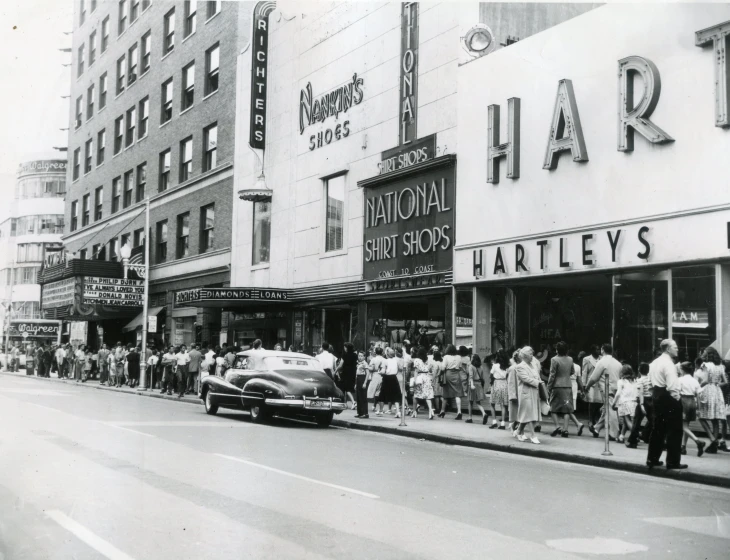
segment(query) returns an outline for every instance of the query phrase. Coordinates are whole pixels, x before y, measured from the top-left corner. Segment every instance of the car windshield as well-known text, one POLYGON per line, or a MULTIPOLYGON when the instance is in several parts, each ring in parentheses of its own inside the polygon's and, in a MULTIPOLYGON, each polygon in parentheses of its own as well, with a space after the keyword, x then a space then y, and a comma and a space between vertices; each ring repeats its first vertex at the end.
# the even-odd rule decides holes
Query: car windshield
POLYGON ((281 370, 303 370, 324 372, 318 360, 311 358, 291 357, 284 357, 276 356, 263 358, 266 368, 272 371, 281 370))

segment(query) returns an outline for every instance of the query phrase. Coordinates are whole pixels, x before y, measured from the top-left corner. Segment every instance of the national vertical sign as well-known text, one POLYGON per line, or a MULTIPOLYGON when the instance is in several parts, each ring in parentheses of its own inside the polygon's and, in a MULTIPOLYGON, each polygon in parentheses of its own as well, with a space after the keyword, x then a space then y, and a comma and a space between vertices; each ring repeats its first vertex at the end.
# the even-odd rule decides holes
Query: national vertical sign
POLYGON ((401 62, 400 69, 401 81, 400 86, 399 145, 410 143, 417 139, 417 93, 418 71, 418 3, 402 3, 401 26, 401 62))

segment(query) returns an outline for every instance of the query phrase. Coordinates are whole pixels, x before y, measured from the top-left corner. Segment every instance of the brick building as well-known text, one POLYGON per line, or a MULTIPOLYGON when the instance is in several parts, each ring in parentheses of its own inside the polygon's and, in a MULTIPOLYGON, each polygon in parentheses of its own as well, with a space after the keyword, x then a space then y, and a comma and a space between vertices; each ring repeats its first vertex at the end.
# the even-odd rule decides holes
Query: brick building
MULTIPOLYGON (((229 278, 234 139, 237 55, 248 41, 251 5, 235 2, 181 2, 130 0, 95 1, 83 0, 76 3, 74 17, 72 78, 68 145, 69 161, 64 243, 71 259, 117 261, 123 244, 138 247, 144 243, 144 211, 146 198, 150 204, 150 310, 158 315, 158 330, 149 337, 157 343, 183 343, 217 341, 221 327, 221 311, 174 306, 174 292, 203 285, 228 286, 229 278)), ((135 321, 119 319, 102 321, 105 342, 134 341, 134 330, 141 331, 140 318, 135 321)))

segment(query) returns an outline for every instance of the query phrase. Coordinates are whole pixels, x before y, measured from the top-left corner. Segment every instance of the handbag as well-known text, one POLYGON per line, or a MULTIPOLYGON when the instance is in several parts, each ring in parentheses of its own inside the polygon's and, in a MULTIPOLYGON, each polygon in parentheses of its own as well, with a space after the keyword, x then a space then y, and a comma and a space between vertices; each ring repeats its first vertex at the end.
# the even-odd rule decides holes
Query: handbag
POLYGON ((438 378, 438 382, 441 387, 442 385, 442 387, 446 385, 445 376, 445 371, 441 371, 439 374, 438 378))
POLYGON ((541 415, 546 416, 550 415, 550 405, 545 401, 540 400, 540 409, 541 415))
POLYGON ((547 402, 549 400, 548 397, 547 390, 544 384, 544 383, 541 382, 538 387, 539 391, 540 400, 543 402, 547 402))

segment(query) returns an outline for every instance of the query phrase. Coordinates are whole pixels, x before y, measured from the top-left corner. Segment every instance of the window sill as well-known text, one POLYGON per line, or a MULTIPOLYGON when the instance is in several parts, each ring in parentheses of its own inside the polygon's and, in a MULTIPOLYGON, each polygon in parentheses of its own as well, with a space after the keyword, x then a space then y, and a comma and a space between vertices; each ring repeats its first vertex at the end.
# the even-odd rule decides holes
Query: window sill
POLYGON ((339 249, 341 250, 336 250, 324 252, 320 253, 319 258, 323 259, 347 255, 348 251, 347 249, 339 249))
POLYGON ((98 169, 104 165, 104 162, 101 163, 96 165, 96 169, 98 169))
POLYGON ((112 155, 113 159, 117 157, 121 154, 122 154, 123 150, 120 150, 120 151, 112 155))
POLYGON ((131 84, 129 83, 127 84, 126 89, 127 90, 131 89, 138 81, 138 79, 134 79, 136 80, 131 83, 131 84))
POLYGON ((164 127, 172 121, 172 119, 170 119, 166 121, 165 122, 160 124, 159 127, 160 128, 164 127))
POLYGON ((125 152, 133 147, 134 147, 135 143, 136 142, 132 142, 130 145, 126 146, 125 147, 123 151, 125 151, 125 152))
POLYGON ((105 108, 106 110, 106 105, 104 105, 104 106, 100 108, 97 112, 97 114, 100 114, 105 108))
POLYGON ((138 81, 145 77, 146 76, 150 73, 150 67, 149 67, 138 77, 138 81))
POLYGON ((147 137, 148 139, 148 134, 146 134, 142 137, 137 139, 137 143, 141 142, 141 141, 146 139, 147 137))
POLYGON ((122 92, 116 93, 115 98, 115 100, 119 98, 123 94, 125 90, 120 91, 122 92))
POLYGON ((264 263, 260 263, 255 265, 251 265, 250 269, 251 271, 255 271, 268 269, 270 268, 270 264, 271 263, 268 262, 264 263))
POLYGON ((196 31, 194 31, 185 37, 183 39, 181 43, 182 44, 186 43, 185 42, 196 34, 196 31))
POLYGON ((190 111, 195 105, 194 104, 180 111, 179 116, 181 116, 186 113, 190 111))
POLYGON ((205 22, 206 25, 208 23, 216 17, 222 12, 220 10, 213 15, 208 18, 205 22))
POLYGON ((168 56, 174 52, 174 47, 171 49, 161 57, 161 61, 166 59, 168 56))
POLYGON ((94 116, 93 114, 92 116, 87 118, 85 122, 85 124, 88 124, 92 119, 93 121, 94 116))
POLYGON ((91 172, 94 170, 89 170, 91 171, 86 171, 83 176, 84 178, 91 174, 91 172))
POLYGON ((219 89, 216 89, 216 90, 204 96, 202 99, 204 101, 208 99, 218 93, 219 89))

